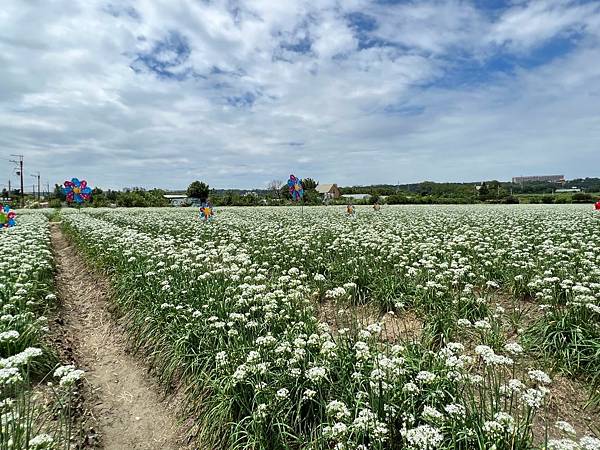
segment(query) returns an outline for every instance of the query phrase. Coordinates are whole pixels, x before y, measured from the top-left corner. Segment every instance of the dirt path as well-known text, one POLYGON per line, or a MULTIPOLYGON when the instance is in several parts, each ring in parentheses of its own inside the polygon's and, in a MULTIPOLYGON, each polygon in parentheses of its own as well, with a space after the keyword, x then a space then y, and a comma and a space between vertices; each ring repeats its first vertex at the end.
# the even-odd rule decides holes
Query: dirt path
POLYGON ((91 386, 95 403, 92 408, 99 430, 103 447, 108 450, 175 449, 186 447, 178 444, 178 431, 172 410, 161 400, 156 388, 148 377, 147 372, 137 360, 126 352, 123 334, 113 322, 107 309, 108 282, 89 270, 82 258, 61 232, 58 225, 53 224, 51 236, 57 264, 57 289, 62 305, 64 323, 62 331, 67 341, 72 345, 76 361, 86 372, 86 380, 91 386))

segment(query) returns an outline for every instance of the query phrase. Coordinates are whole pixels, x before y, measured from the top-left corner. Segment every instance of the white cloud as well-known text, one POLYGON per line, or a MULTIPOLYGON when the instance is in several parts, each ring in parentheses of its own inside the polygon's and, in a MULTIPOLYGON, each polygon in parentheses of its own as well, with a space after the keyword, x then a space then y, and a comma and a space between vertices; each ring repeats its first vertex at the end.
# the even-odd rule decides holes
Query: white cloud
MULTIPOLYGON (((563 171, 569 176, 596 175, 589 170, 598 164, 600 77, 600 12, 596 2, 538 1, 517 4, 497 14, 477 9, 469 2, 455 0, 411 2, 392 5, 362 0, 341 3, 334 1, 149 1, 114 3, 103 1, 29 3, 7 0, 0 15, 0 147, 26 156, 27 171, 39 170, 52 183, 74 175, 106 187, 142 186, 185 187, 192 178, 201 178, 218 187, 258 187, 270 178, 284 178, 290 172, 340 184, 453 179, 507 178, 520 172, 563 171), (577 38, 568 52, 531 65, 518 63, 546 41, 575 33, 577 38), (488 67, 496 58, 514 55, 516 67, 508 73, 496 73, 488 67), (349 17, 359 11, 372 26, 353 24, 349 17), (481 79, 472 80, 462 74, 471 65, 481 79), (456 71, 459 80, 445 82, 456 71)), ((0 179, 9 178, 10 167, 2 164, 0 179)))
POLYGON ((586 30, 590 19, 597 19, 600 9, 600 4, 594 2, 581 4, 571 0, 539 0, 516 6, 507 11, 493 27, 489 36, 490 41, 500 45, 507 45, 515 50, 524 51, 541 44, 550 39, 560 34, 580 33, 586 30))

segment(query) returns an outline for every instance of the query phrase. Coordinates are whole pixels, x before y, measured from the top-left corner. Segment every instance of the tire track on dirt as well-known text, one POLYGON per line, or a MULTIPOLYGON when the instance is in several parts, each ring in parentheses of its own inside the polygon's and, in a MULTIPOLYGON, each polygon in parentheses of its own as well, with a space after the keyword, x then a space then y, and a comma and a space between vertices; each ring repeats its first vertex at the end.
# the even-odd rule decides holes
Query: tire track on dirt
POLYGON ((77 251, 64 236, 57 224, 51 224, 51 236, 57 268, 56 283, 57 291, 62 304, 62 313, 64 321, 63 331, 72 343, 77 362, 86 372, 86 380, 91 386, 96 402, 92 407, 99 429, 102 447, 108 450, 176 449, 187 447, 181 444, 173 411, 161 400, 156 387, 148 377, 146 369, 133 357, 127 353, 124 335, 113 322, 107 309, 107 300, 109 289, 109 282, 91 271, 77 251))

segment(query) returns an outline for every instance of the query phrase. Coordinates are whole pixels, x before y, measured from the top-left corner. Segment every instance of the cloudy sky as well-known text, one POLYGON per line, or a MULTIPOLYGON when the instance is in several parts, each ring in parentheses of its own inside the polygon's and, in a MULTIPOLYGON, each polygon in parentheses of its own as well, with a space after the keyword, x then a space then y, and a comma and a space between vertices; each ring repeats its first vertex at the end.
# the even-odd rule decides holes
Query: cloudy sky
POLYGON ((341 185, 423 181, 472 181, 535 174, 564 174, 569 178, 600 175, 600 1, 520 0, 284 0, 3 0, 0 9, 0 183, 18 182, 7 159, 12 152, 25 155, 27 185, 35 180, 28 175, 39 170, 51 184, 77 175, 98 186, 117 188, 132 186, 182 188, 198 177, 216 187, 261 188, 271 179, 286 179, 290 172, 341 185))

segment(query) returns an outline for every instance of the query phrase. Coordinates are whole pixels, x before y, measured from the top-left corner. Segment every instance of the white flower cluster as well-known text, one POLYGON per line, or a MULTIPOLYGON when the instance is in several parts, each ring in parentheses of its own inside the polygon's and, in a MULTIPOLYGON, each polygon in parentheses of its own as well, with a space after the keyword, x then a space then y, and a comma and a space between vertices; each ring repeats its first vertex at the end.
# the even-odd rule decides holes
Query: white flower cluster
POLYGON ((411 450, 433 450, 439 447, 444 438, 442 432, 438 429, 429 425, 422 425, 412 429, 403 429, 402 434, 411 450))
POLYGON ((510 366, 515 363, 512 358, 501 355, 496 354, 493 349, 488 346, 484 345, 478 345, 475 349, 475 353, 479 355, 485 363, 494 366, 510 366))
POLYGON ((17 354, 6 358, 0 359, 0 368, 20 367, 27 364, 34 358, 42 355, 42 350, 36 347, 29 347, 17 354))
POLYGON ((19 368, 15 367, 10 367, 6 368, 0 368, 0 385, 4 386, 11 385, 18 383, 23 381, 19 368))
POLYGON ((20 336, 19 332, 15 330, 8 330, 10 331, 0 332, 0 343, 2 343, 14 341, 18 340, 20 336))
POLYGON ((53 442, 54 444, 54 440, 51 435, 45 434, 38 434, 38 435, 29 440, 29 448, 36 449, 34 450, 48 449, 52 448, 53 442))
POLYGON ((71 386, 85 374, 84 370, 76 369, 74 365, 64 365, 57 368, 54 372, 54 377, 60 378, 59 382, 60 386, 71 386))

